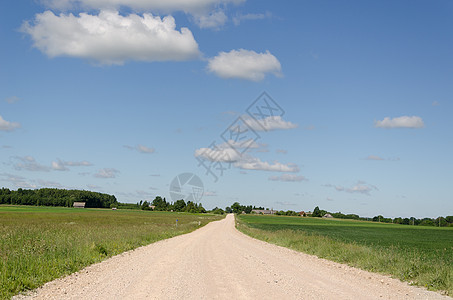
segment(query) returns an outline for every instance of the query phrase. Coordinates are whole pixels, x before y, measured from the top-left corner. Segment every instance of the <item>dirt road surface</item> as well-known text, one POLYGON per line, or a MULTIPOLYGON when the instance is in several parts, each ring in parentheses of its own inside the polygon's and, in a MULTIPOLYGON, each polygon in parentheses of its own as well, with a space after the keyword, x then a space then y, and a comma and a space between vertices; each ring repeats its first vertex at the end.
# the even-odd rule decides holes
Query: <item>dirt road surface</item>
POLYGON ((36 299, 453 299, 433 292, 411 286, 398 280, 328 261, 256 240, 241 233, 234 228, 234 215, 228 215, 224 220, 213 222, 192 233, 161 241, 114 257, 66 277, 48 283, 26 298, 36 299))

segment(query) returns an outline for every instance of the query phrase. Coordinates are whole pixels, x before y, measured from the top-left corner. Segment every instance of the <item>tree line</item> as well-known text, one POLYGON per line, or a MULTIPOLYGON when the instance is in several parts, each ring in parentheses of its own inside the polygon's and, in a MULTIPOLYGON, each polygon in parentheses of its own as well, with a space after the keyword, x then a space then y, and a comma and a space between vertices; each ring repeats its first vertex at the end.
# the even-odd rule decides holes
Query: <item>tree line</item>
POLYGON ((108 208, 119 205, 115 196, 102 193, 80 190, 71 190, 51 188, 46 188, 31 190, 23 189, 19 188, 17 191, 6 188, 2 188, 0 191, 0 204, 23 205, 50 206, 57 206, 72 207, 74 202, 85 202, 85 207, 92 208, 108 208))
MULTIPOLYGON (((420 219, 415 217, 407 218, 398 217, 394 218, 387 218, 381 215, 376 216, 372 218, 362 217, 356 214, 344 214, 340 212, 331 212, 323 210, 316 206, 312 212, 298 212, 290 210, 286 211, 281 210, 274 212, 274 215, 299 216, 306 216, 322 218, 327 214, 330 214, 333 218, 358 220, 398 224, 407 225, 411 225, 447 227, 453 227, 453 216, 440 217, 436 218, 424 218, 420 219)), ((264 207, 257 207, 250 205, 242 205, 236 202, 224 210, 216 207, 212 212, 221 214, 225 213, 234 213, 239 214, 243 213, 248 214, 253 213, 252 210, 264 210, 264 207)), ((267 207, 266 210, 270 210, 267 207)))
POLYGON ((167 202, 166 199, 158 196, 151 202, 145 201, 140 201, 136 206, 143 210, 166 211, 182 212, 197 213, 204 213, 208 212, 204 208, 201 203, 196 203, 191 201, 187 201, 187 203, 182 199, 178 200, 173 203, 171 202, 167 202))

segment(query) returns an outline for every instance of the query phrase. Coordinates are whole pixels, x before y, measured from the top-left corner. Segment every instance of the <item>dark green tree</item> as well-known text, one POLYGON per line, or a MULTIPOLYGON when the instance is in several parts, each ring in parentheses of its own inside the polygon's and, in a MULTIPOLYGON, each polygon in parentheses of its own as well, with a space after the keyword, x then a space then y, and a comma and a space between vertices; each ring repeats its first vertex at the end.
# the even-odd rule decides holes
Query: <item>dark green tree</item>
POLYGON ((321 211, 320 210, 318 206, 317 205, 313 211, 312 216, 313 217, 322 217, 321 211))
POLYGON ((174 204, 173 207, 174 211, 181 212, 185 210, 186 206, 186 204, 184 200, 182 198, 181 200, 177 200, 174 204))
POLYGON ((236 202, 235 203, 234 202, 232 206, 231 204, 231 207, 232 211, 236 214, 240 214, 242 211, 240 203, 236 202))

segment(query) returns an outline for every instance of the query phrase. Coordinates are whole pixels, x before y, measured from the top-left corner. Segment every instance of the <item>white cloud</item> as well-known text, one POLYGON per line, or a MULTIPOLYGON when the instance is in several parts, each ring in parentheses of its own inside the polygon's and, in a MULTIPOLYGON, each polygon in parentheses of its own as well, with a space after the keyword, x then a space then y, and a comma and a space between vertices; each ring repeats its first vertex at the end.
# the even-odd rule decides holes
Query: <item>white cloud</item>
POLYGON ((264 53, 258 53, 254 51, 242 49, 237 50, 232 50, 229 52, 221 52, 216 56, 210 59, 209 60, 207 70, 214 73, 221 78, 235 78, 256 81, 262 81, 267 73, 271 73, 277 76, 281 76, 281 65, 277 58, 268 51, 264 53))
POLYGON ((230 147, 225 143, 218 146, 214 149, 210 148, 202 148, 195 150, 195 157, 200 157, 212 162, 233 163, 235 167, 245 170, 260 170, 264 171, 287 172, 299 172, 299 167, 295 164, 283 164, 279 162, 275 162, 271 163, 262 161, 258 158, 247 154, 243 154, 241 155, 235 150, 230 147))
POLYGON ((378 161, 385 160, 381 157, 376 155, 370 155, 365 159, 368 160, 373 160, 378 161))
POLYGON ((117 173, 119 173, 119 171, 113 168, 103 168, 105 169, 100 169, 94 176, 98 178, 115 178, 117 173))
POLYGON ((283 154, 287 154, 287 150, 281 149, 277 149, 276 152, 277 153, 283 154))
POLYGON ((242 21, 255 20, 260 20, 273 17, 271 16, 273 15, 269 12, 267 12, 263 14, 254 14, 252 13, 240 15, 236 15, 233 19, 233 21, 234 25, 239 26, 242 21))
POLYGON ((155 11, 169 13, 177 11, 182 11, 192 13, 209 11, 214 7, 221 5, 245 3, 245 0, 41 0, 42 3, 48 7, 62 10, 78 8, 93 9, 118 9, 122 7, 129 7, 136 11, 155 11))
POLYGON ((263 119, 258 120, 253 118, 244 116, 243 118, 245 123, 253 129, 253 130, 258 131, 284 130, 297 128, 299 126, 289 121, 284 121, 281 116, 270 116, 263 119))
POLYGON ((53 170, 62 171, 68 171, 70 170, 66 167, 65 166, 63 162, 59 160, 57 161, 52 161, 52 168, 53 170))
POLYGON ((235 150, 229 147, 228 148, 224 147, 220 147, 222 145, 218 145, 220 146, 214 149, 210 148, 202 148, 195 150, 195 157, 201 157, 208 160, 212 162, 224 162, 229 163, 236 162, 241 159, 241 155, 235 150))
POLYGON ((358 193, 363 194, 370 195, 370 192, 374 190, 379 190, 376 186, 368 184, 362 181, 358 181, 355 185, 349 188, 342 186, 337 186, 329 184, 323 185, 327 187, 332 187, 336 190, 340 192, 344 191, 348 193, 358 193))
POLYGON ((12 96, 7 98, 6 97, 5 101, 10 104, 17 102, 21 100, 19 97, 15 96, 12 96))
POLYGON ((253 157, 249 155, 243 155, 241 159, 234 164, 237 168, 248 170, 260 170, 264 171, 283 172, 299 172, 299 167, 295 164, 283 164, 277 161, 272 163, 266 162, 261 161, 259 158, 253 157))
POLYGON ((195 20, 195 21, 200 28, 217 28, 223 26, 226 22, 228 18, 222 10, 218 10, 205 14, 196 14, 193 16, 195 20))
POLYGON ((24 156, 26 157, 13 157, 16 159, 21 161, 14 164, 14 168, 19 171, 23 170, 32 171, 39 171, 46 172, 50 171, 50 168, 46 166, 40 164, 36 162, 36 161, 33 157, 29 156, 24 156))
POLYGON ((59 160, 57 161, 52 161, 52 168, 53 170, 62 171, 68 171, 70 170, 66 167, 73 167, 88 166, 92 166, 92 164, 90 162, 86 161, 63 161, 59 160))
POLYGON ((274 181, 293 182, 300 182, 308 179, 301 175, 289 174, 283 174, 279 176, 273 176, 269 177, 269 180, 274 181))
POLYGON ((155 151, 155 149, 154 148, 150 148, 143 145, 138 145, 137 148, 138 151, 142 153, 154 153, 155 151))
POLYGON ((3 181, 9 182, 13 184, 15 187, 20 188, 34 188, 38 187, 34 184, 28 181, 27 180, 26 178, 7 173, 2 173, 0 175, 4 177, 3 181))
POLYGON ((98 16, 85 13, 81 13, 77 16, 70 14, 61 14, 57 16, 50 10, 36 15, 33 24, 26 22, 22 25, 22 30, 31 36, 35 47, 50 57, 67 56, 91 60, 106 65, 121 64, 129 60, 153 62, 154 61, 180 61, 193 59, 199 56, 198 45, 189 29, 182 27, 180 31, 176 30, 175 20, 171 15, 163 18, 146 13, 141 16, 134 14, 123 16, 116 11, 101 11, 98 16))
POLYGON ((421 117, 415 116, 402 116, 394 118, 386 117, 381 121, 375 121, 375 127, 380 128, 422 128, 424 127, 424 123, 421 117))
POLYGON ((155 149, 140 144, 136 146, 134 146, 124 145, 124 147, 131 150, 135 150, 141 153, 148 154, 154 153, 155 151, 155 149))
POLYGON ((0 131, 12 131, 16 129, 21 127, 20 123, 7 121, 3 119, 3 118, 0 114, 0 131))
POLYGON ((87 161, 64 161, 63 164, 65 166, 77 167, 80 166, 92 166, 92 163, 91 163, 87 161))

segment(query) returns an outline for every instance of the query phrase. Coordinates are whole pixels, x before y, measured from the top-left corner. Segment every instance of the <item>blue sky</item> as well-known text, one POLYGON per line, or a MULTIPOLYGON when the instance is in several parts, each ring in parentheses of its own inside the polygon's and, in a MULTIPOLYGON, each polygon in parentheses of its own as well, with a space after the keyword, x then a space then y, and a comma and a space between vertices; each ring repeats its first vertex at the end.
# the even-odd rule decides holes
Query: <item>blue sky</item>
POLYGON ((326 1, 175 0, 52 0, 21 1, 5 0, 0 3, 0 161, 0 185, 13 189, 49 187, 85 189, 113 194, 122 202, 136 202, 160 195, 170 200, 170 183, 180 173, 194 173, 204 182, 204 195, 200 201, 207 208, 224 207, 236 201, 284 210, 311 210, 317 205, 326 210, 370 215, 432 217, 453 214, 453 200, 451 191, 453 134, 453 58, 453 3, 449 1, 326 1), (250 118, 247 109, 265 91, 283 110, 250 118), (231 133, 233 123, 259 139, 240 145, 234 140, 222 139, 222 133, 231 133), (216 178, 199 165, 200 159, 208 166, 230 167, 216 178))

